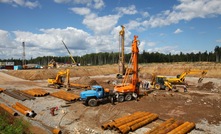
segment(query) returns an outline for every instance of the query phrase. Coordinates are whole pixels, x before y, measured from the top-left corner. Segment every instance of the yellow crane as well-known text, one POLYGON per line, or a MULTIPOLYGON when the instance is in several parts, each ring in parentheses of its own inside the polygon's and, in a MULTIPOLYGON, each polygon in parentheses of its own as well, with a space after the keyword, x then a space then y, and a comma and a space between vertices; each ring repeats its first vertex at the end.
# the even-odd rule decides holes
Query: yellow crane
POLYGON ((69 54, 71 58, 74 65, 78 65, 77 64, 70 52, 63 40, 62 41, 62 42, 69 54))

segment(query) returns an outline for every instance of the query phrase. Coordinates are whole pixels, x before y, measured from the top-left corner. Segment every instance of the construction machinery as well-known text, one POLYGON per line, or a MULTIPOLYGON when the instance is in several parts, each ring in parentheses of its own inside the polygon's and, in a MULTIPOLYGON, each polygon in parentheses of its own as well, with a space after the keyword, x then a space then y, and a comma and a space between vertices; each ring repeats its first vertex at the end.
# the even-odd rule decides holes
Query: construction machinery
POLYGON ((49 60, 48 67, 49 68, 57 68, 57 64, 55 60, 53 58, 50 62, 49 60))
POLYGON ((176 76, 178 77, 174 78, 167 78, 167 81, 171 83, 172 84, 186 84, 185 81, 185 77, 189 74, 200 74, 200 78, 198 79, 198 83, 201 83, 203 79, 207 73, 209 71, 205 70, 190 70, 192 69, 185 71, 181 74, 176 76))
POLYGON ((61 87, 64 87, 68 89, 70 88, 70 70, 68 69, 64 70, 62 70, 58 72, 55 78, 49 78, 48 81, 48 87, 51 87, 52 86, 58 89, 61 87))
POLYGON ((69 54, 69 55, 71 58, 74 65, 78 65, 74 59, 66 45, 62 39, 62 42, 69 54))
POLYGON ((122 28, 119 33, 119 72, 116 77, 118 78, 122 78, 122 77, 125 73, 126 72, 125 68, 125 64, 124 49, 125 34, 125 28, 122 24, 121 27, 122 28))
POLYGON ((131 58, 129 63, 132 67, 133 74, 132 75, 131 82, 128 83, 130 75, 128 74, 130 73, 129 68, 126 70, 125 76, 123 80, 121 85, 118 85, 114 87, 114 93, 116 94, 116 98, 118 102, 123 102, 124 100, 128 101, 132 99, 133 98, 137 99, 137 98, 139 94, 139 90, 140 82, 138 76, 138 55, 139 51, 138 47, 139 43, 139 40, 137 40, 138 36, 137 37, 135 34, 134 39, 132 42, 132 49, 131 58))
POLYGON ((152 79, 151 83, 150 83, 153 88, 159 90, 161 89, 169 91, 170 90, 174 89, 174 86, 169 82, 168 82, 166 77, 165 76, 155 75, 156 74, 152 75, 152 79))
POLYGON ((101 86, 99 85, 95 85, 93 86, 92 86, 90 90, 86 90, 81 92, 80 95, 80 100, 82 100, 86 105, 93 106, 91 107, 97 106, 99 101, 110 100, 111 100, 112 103, 114 103, 114 95, 112 91, 113 90, 105 89, 101 86))

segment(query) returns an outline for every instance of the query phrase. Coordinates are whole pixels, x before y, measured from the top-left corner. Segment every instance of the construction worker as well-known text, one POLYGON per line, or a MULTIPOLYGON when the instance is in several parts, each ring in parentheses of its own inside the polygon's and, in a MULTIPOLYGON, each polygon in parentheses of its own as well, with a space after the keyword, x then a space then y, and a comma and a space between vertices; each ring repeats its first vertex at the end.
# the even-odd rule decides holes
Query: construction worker
POLYGON ((50 114, 53 116, 55 116, 55 111, 59 110, 58 109, 57 105, 56 107, 52 107, 50 110, 50 114))
POLYGON ((185 84, 184 87, 184 92, 187 92, 187 88, 185 84))

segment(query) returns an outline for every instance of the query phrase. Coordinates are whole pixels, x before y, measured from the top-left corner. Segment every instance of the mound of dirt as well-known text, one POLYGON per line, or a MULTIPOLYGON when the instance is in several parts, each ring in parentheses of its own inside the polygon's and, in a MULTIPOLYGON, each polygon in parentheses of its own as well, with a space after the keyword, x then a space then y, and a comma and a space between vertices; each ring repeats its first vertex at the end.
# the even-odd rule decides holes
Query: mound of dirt
POLYGON ((215 84, 214 83, 210 81, 210 82, 205 83, 199 86, 197 86, 197 88, 198 90, 211 91, 215 88, 214 86, 215 84))
POLYGON ((73 82, 75 83, 87 85, 97 85, 98 84, 96 80, 94 80, 87 76, 82 76, 84 77, 81 77, 73 82))

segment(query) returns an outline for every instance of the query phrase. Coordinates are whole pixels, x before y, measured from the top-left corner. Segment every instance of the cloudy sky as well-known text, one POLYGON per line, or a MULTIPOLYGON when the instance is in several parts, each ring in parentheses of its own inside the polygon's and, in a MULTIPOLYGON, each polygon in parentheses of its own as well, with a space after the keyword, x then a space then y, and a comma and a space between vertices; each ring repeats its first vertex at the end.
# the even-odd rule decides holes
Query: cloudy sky
POLYGON ((85 54, 101 52, 117 52, 119 48, 119 32, 121 29, 121 25, 125 25, 126 51, 127 53, 131 51, 130 45, 134 35, 138 35, 140 42, 139 48, 141 52, 144 50, 150 52, 171 53, 173 54, 183 52, 185 53, 196 52, 214 51, 215 46, 221 46, 221 0, 0 0, 0 59, 5 59, 9 58, 22 59, 22 42, 25 42, 25 46, 26 59, 35 58, 39 56, 69 56, 61 41, 64 41, 70 50, 73 56, 81 56, 85 54))

